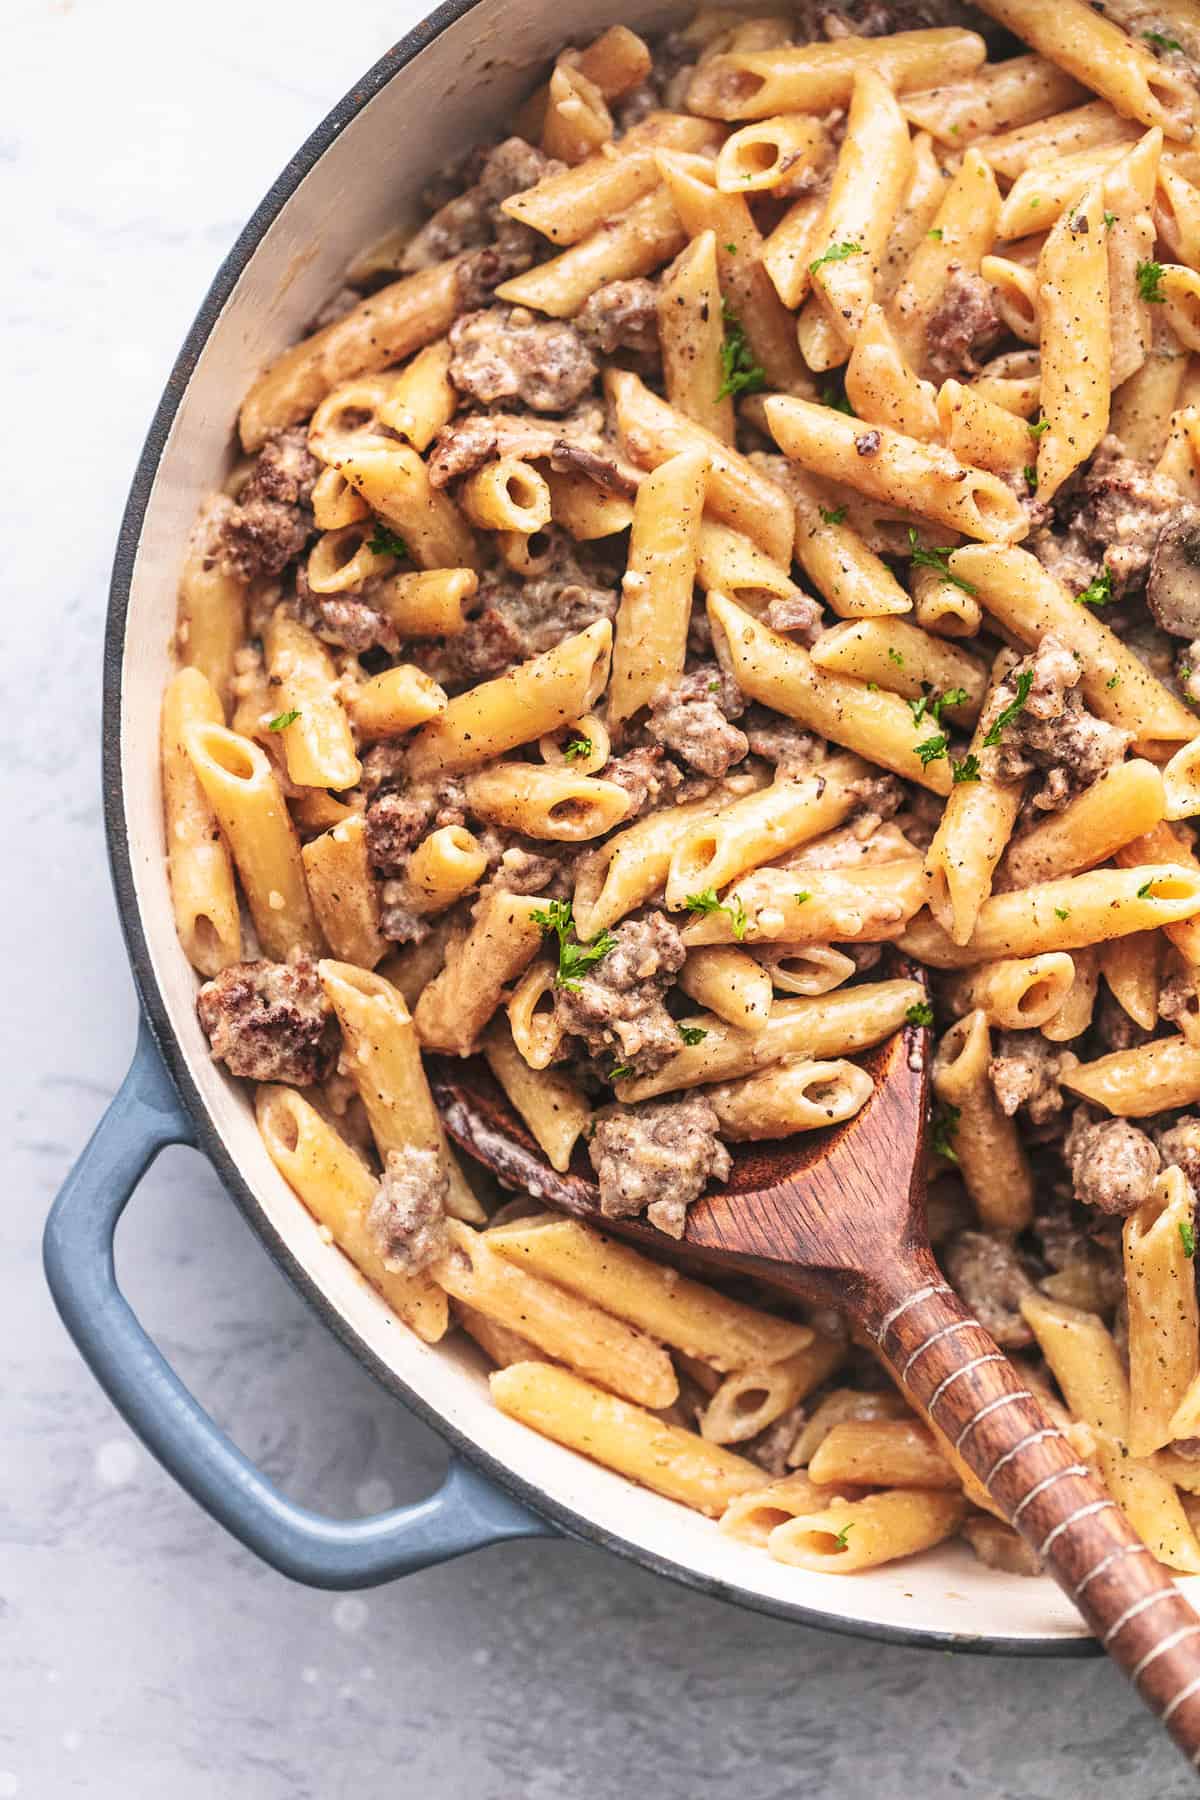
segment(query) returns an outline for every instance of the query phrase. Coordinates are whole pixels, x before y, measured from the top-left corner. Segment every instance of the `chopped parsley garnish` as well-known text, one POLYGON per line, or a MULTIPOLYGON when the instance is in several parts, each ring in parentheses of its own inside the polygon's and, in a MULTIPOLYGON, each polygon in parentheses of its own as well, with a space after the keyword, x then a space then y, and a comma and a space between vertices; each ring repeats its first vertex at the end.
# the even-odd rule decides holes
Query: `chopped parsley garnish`
POLYGON ((1136 892, 1136 898, 1142 898, 1150 897, 1153 884, 1153 878, 1146 881, 1136 892))
POLYGON ((940 242, 943 240, 944 236, 943 228, 935 227, 929 230, 928 235, 931 239, 940 242))
POLYGON ((1114 673, 1105 684, 1106 689, 1111 690, 1115 688, 1119 685, 1121 679, 1119 673, 1114 673))
POLYGON ((811 891, 805 890, 798 890, 792 895, 795 901, 799 906, 805 903, 812 898, 811 891))
POLYGON ((634 1073, 631 1065, 627 1064, 619 1064, 614 1066, 609 1075, 610 1083, 627 1078, 634 1073))
POLYGON ((368 541, 367 548, 373 554, 390 556, 399 558, 407 555, 407 546, 403 539, 384 524, 376 520, 373 538, 368 541))
POLYGON ((866 683, 868 693, 869 692, 879 692, 879 682, 871 680, 866 683))
POLYGON ((952 779, 954 785, 974 782, 978 782, 981 778, 980 766, 978 758, 974 753, 968 753, 965 757, 951 763, 952 779))
POLYGON ((953 547, 936 548, 927 550, 920 545, 916 528, 909 526, 908 533, 911 561, 915 567, 928 567, 937 571, 942 578, 969 594, 974 595, 977 591, 975 586, 949 570, 948 560, 953 547))
POLYGON ((1178 1229, 1185 1256, 1190 1259, 1194 1258, 1196 1250, 1196 1242, 1193 1224, 1188 1221, 1180 1221, 1178 1229))
POLYGON ((583 737, 576 737, 569 741, 563 750, 564 761, 568 763, 591 756, 593 749, 592 739, 583 737))
POLYGON ((720 901, 714 887, 686 897, 685 906, 689 911, 702 915, 724 912, 729 916, 734 937, 739 942, 744 940, 748 922, 743 901, 736 895, 728 904, 720 901))
POLYGON ((1017 680, 1015 697, 999 714, 982 741, 986 747, 998 744, 1004 730, 1024 710, 1033 682, 1033 671, 1029 670, 1022 673, 1017 680))
POLYGON ((1065 921, 1070 915, 1070 908, 1054 907, 1055 916, 1061 921, 1065 921))
POLYGON ((1144 301, 1154 304, 1165 304, 1166 298, 1161 285, 1164 267, 1156 261, 1139 262, 1136 268, 1136 278, 1139 296, 1144 301))
POLYGON ((957 1164, 960 1159, 952 1144, 951 1140, 956 1132, 962 1108, 945 1102, 938 1108, 933 1117, 931 1142, 934 1152, 950 1162, 957 1164))
POLYGON ((902 668, 904 665, 904 658, 901 652, 893 646, 889 646, 887 654, 889 661, 902 668))
POLYGON ((1182 46, 1178 40, 1153 31, 1146 31, 1141 34, 1144 41, 1160 52, 1182 52, 1182 46))
POLYGON ((941 725, 943 712, 946 708, 958 706, 968 699, 967 691, 962 687, 949 689, 944 695, 939 695, 933 690, 915 700, 910 699, 907 703, 912 713, 914 724, 920 724, 926 716, 931 717, 937 724, 941 725))
POLYGON ((921 762, 923 767, 928 767, 930 763, 946 756, 949 740, 947 734, 939 733, 914 746, 914 752, 921 762))
POLYGON ((1075 597, 1075 604, 1102 607, 1113 601, 1113 578, 1111 572, 1106 565, 1099 576, 1093 579, 1084 590, 1075 597))
POLYGON ((834 1544, 838 1550, 845 1550, 848 1546, 848 1533, 853 1527, 855 1521, 847 1521, 837 1532, 834 1536, 834 1544))
POLYGON ((694 1046, 700 1043, 707 1037, 708 1033, 705 1028, 679 1025, 679 1033, 685 1045, 694 1046))
POLYGON ((1027 486, 1032 492, 1036 492, 1038 485, 1038 479, 1037 470, 1035 465, 1025 465, 1023 469, 1023 475, 1027 486))
POLYGON ((724 250, 729 254, 733 255, 737 253, 737 245, 732 242, 726 242, 723 246, 724 250))
POLYGON ((1103 215, 1103 221, 1107 231, 1111 231, 1116 223, 1117 215, 1112 212, 1106 211, 1103 215))
POLYGON ((848 509, 846 505, 833 509, 827 509, 822 506, 818 506, 818 510, 821 520, 828 525, 840 525, 845 521, 848 509))
POLYGON ((820 400, 823 405, 852 417, 856 417, 852 406, 846 396, 842 379, 832 375, 824 384, 820 393, 820 400))
POLYGON ((765 371, 755 361, 740 320, 724 300, 721 307, 725 333, 720 350, 722 378, 718 391, 717 398, 761 391, 766 384, 765 371))
POLYGON ((933 1008, 928 1001, 919 1001, 907 1009, 904 1016, 907 1023, 914 1026, 925 1027, 933 1026, 934 1020, 933 1008))
POLYGON ((572 941, 575 928, 571 901, 555 900, 545 909, 533 911, 530 916, 539 927, 544 937, 555 935, 558 940, 559 956, 556 985, 574 991, 579 990, 581 977, 616 946, 616 938, 605 930, 590 945, 572 941))
POLYGON ((273 733, 285 730, 298 720, 301 715, 300 711, 294 709, 279 714, 268 723, 267 729, 273 733))
POLYGON ((842 262, 854 255, 862 253, 862 245, 855 241, 847 241, 830 244, 824 252, 809 264, 810 273, 814 273, 826 264, 842 262))
POLYGON ((1027 428, 1031 436, 1038 438, 1050 429, 1050 422, 1045 419, 1041 419, 1034 423, 1030 423, 1027 428))

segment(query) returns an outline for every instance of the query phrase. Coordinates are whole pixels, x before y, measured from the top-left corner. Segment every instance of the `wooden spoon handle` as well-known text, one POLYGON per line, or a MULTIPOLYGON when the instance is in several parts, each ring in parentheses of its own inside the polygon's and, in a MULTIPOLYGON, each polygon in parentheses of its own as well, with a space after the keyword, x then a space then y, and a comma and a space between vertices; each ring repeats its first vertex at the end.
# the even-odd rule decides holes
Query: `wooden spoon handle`
POLYGON ((1107 1652, 1121 1668, 1194 1766, 1200 1767, 1200 1619, 1088 1468, 1083 1465, 1004 1354, 944 1281, 931 1257, 921 1258, 912 1284, 863 1303, 860 1317, 913 1400, 933 1420, 1000 1509, 1044 1561, 1107 1652))

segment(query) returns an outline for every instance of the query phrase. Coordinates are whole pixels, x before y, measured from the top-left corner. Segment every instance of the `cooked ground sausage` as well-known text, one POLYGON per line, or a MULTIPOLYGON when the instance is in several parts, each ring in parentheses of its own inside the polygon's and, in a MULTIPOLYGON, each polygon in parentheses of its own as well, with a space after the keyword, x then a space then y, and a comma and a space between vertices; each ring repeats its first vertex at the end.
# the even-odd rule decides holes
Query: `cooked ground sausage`
POLYGON ((1060 810, 1123 756, 1132 734, 1093 716, 1084 705, 1079 690, 1081 666, 1070 647, 1053 632, 1046 633, 1036 650, 1017 664, 994 691, 981 722, 985 727, 1000 725, 999 744, 985 751, 998 780, 1013 782, 1039 772, 1043 780, 1030 799, 1037 810, 1060 810), (1026 698, 1015 716, 1000 726, 1001 712, 1019 702, 1023 677, 1030 678, 1026 698))
POLYGON ((674 1238, 682 1236, 687 1205, 701 1194, 710 1180, 723 1181, 732 1167, 729 1153, 717 1136, 718 1118, 709 1101, 699 1093, 679 1100, 609 1108, 598 1114, 588 1153, 599 1180, 601 1209, 605 1216, 617 1218, 645 1213, 650 1223, 674 1238))
MULTIPOLYGON (((718 668, 702 666, 686 674, 675 688, 653 699, 647 724, 648 734, 701 773, 718 779, 749 752, 747 735, 731 723, 727 715, 730 709, 718 668)), ((740 695, 735 706, 741 711, 740 695)))
POLYGON ((406 1145, 388 1153, 383 1178, 368 1210, 367 1227, 387 1270, 412 1276, 436 1262, 448 1251, 445 1204, 449 1189, 448 1174, 442 1158, 435 1150, 406 1145))
POLYGON ((1149 1198, 1162 1161, 1158 1150, 1148 1135, 1122 1118, 1091 1122, 1085 1109, 1078 1108, 1062 1148, 1072 1176, 1076 1200, 1110 1214, 1130 1214, 1149 1198))
POLYGON ((303 956, 283 965, 265 960, 236 963, 203 985, 197 997, 197 1012, 214 1057, 225 1062, 232 1074, 256 1082, 286 1082, 305 1087, 323 1078, 332 1066, 338 1043, 337 1025, 313 960, 303 956))
POLYGON ((496 306, 460 317, 451 328, 449 376, 455 387, 470 400, 484 407, 513 400, 539 412, 564 413, 588 391, 597 376, 597 365, 575 327, 567 321, 541 318, 521 307, 496 306))
POLYGON ((594 1058, 611 1058, 617 1066, 636 1074, 652 1074, 682 1047, 678 1029, 661 998, 686 960, 679 931, 661 911, 625 920, 612 934, 612 948, 571 986, 558 986, 554 1003, 559 1021, 568 1034, 581 1038, 594 1058))
POLYGON ((657 356, 659 349, 657 301, 658 291, 654 283, 643 277, 629 280, 615 280, 602 285, 590 295, 575 320, 576 327, 587 344, 598 353, 610 355, 621 349, 644 358, 657 356))
POLYGON ((1080 1060, 1072 1051, 1057 1049, 1037 1031, 1001 1031, 996 1034, 993 1054, 989 1063, 989 1077, 998 1103, 1005 1114, 1012 1117, 1022 1105, 1026 1107, 1031 1123, 1043 1126, 1063 1109, 1064 1097, 1059 1083, 1063 1074, 1080 1060))
POLYGON ((243 581, 279 574, 302 551, 315 528, 309 504, 320 466, 308 451, 306 428, 295 427, 272 433, 263 446, 233 506, 225 512, 218 529, 219 559, 226 572, 243 581))
POLYGON ((940 1256, 946 1275, 967 1306, 1003 1349, 1026 1348, 1034 1339, 1020 1311, 1020 1300, 1035 1287, 1009 1238, 978 1230, 961 1230, 940 1249, 940 1256))
POLYGON ((931 373, 937 381, 979 373, 981 356, 986 354, 999 335, 1002 325, 991 286, 979 276, 952 263, 943 292, 926 325, 926 354, 931 373))

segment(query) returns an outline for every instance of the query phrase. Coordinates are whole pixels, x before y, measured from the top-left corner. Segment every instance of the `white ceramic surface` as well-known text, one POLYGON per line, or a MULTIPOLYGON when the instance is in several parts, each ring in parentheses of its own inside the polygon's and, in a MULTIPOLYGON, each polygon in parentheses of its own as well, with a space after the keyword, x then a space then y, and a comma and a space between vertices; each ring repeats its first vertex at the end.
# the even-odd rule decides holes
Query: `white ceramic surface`
MULTIPOLYGON (((768 1800, 1185 1800, 1193 1781, 1109 1666, 952 1658, 834 1636, 721 1605, 581 1544, 513 1544, 360 1597, 337 1599, 285 1583, 231 1543, 139 1449, 98 1390, 56 1321, 37 1266, 44 1209, 127 1066, 136 1009, 107 876, 99 801, 99 669, 105 586, 119 515, 143 433, 200 294, 251 209, 302 137, 420 10, 419 0, 363 0, 336 10, 318 0, 207 0, 202 11, 140 0, 9 0, 0 12, 0 207, 8 229, 0 271, 0 353, 10 430, 0 436, 0 526, 6 553, 0 692, 0 788, 8 849, 0 858, 0 932, 6 948, 0 1059, 8 1134, 0 1248, 0 1800, 372 1800, 400 1789, 437 1800, 693 1800, 697 1792, 768 1800)), ((142 1317, 201 1400, 288 1492, 343 1517, 420 1495, 438 1479, 438 1441, 364 1374, 267 1260, 199 1157, 175 1151, 146 1180, 118 1241, 121 1275, 142 1317)))

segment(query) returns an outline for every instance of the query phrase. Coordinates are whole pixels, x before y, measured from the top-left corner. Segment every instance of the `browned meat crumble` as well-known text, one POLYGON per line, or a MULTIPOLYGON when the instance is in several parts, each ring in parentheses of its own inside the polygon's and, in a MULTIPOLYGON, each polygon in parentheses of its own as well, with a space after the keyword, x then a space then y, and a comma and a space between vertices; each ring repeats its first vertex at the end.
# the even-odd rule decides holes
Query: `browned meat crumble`
POLYGON ((597 365, 572 323, 541 317, 523 308, 496 306, 460 317, 450 329, 451 352, 450 379, 467 399, 485 407, 514 400, 539 412, 564 413, 585 395, 597 376, 597 365))
POLYGON ((938 381, 979 373, 982 359, 994 344, 1002 328, 991 285, 975 274, 951 264, 951 272, 940 300, 930 316, 926 328, 926 351, 930 374, 938 381))
POLYGON ((411 1276, 442 1259, 448 1249, 445 1205, 450 1185, 443 1159, 435 1150, 408 1145, 388 1153, 382 1179, 368 1212, 367 1225, 387 1270, 411 1276))
POLYGON ((219 559, 226 572, 246 582, 261 576, 276 576, 304 549, 314 529, 309 501, 320 466, 308 450, 306 429, 299 427, 274 432, 264 445, 231 510, 224 516, 219 529, 219 559))
POLYGON ((1033 1336, 1020 1311, 1021 1298, 1034 1290, 1034 1283, 1010 1240, 1000 1234, 964 1229, 940 1248, 940 1259, 947 1276, 971 1312, 1004 1349, 1021 1349, 1032 1343, 1033 1336))
POLYGON ((1038 772, 1043 779, 1029 802, 1037 810, 1058 811, 1123 756, 1132 734, 1095 717, 1085 708, 1078 686, 1083 671, 1071 648, 1053 632, 1048 632, 1035 651, 1018 663, 993 693, 984 725, 992 724, 1018 699, 1023 675, 1033 678, 1020 712, 1003 728, 998 746, 983 753, 991 758, 997 779, 1011 783, 1038 772))
POLYGON ((588 1152, 599 1181, 602 1212, 613 1219, 645 1213, 650 1222, 672 1237, 681 1237, 688 1204, 699 1196, 710 1181, 724 1181, 732 1167, 729 1153, 717 1137, 718 1119, 710 1103, 699 1093, 679 1100, 608 1109, 598 1115, 588 1152))
POLYGON ((1107 1214, 1128 1214, 1149 1200, 1161 1163, 1161 1156, 1150 1137, 1124 1119, 1090 1120, 1084 1108, 1075 1111, 1064 1145, 1064 1154, 1070 1170, 1076 1199, 1107 1214))
POLYGON ((559 986, 554 1005, 565 1032, 582 1039, 593 1057, 610 1060, 632 1074, 650 1074, 661 1068, 682 1045, 678 1029, 662 1000, 682 966, 686 955, 676 926, 660 911, 625 920, 612 932, 613 947, 580 978, 576 987, 559 986))
POLYGON ((286 1082, 308 1087, 329 1072, 337 1053, 338 1031, 332 1010, 314 963, 309 957, 298 957, 285 965, 264 960, 234 964, 200 988, 196 1007, 214 1057, 225 1062, 232 1074, 256 1082, 286 1082))

